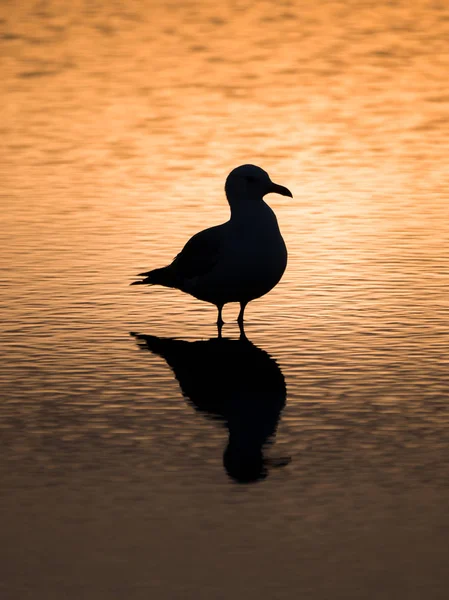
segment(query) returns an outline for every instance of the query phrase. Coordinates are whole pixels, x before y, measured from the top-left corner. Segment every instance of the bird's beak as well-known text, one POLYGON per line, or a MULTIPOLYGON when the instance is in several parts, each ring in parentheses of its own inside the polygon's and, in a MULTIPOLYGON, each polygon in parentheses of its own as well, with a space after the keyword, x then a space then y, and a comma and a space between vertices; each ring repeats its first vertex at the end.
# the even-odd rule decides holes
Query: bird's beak
POLYGON ((276 193, 285 196, 293 197, 291 191, 287 188, 283 186, 273 183, 272 184, 269 193, 276 193))

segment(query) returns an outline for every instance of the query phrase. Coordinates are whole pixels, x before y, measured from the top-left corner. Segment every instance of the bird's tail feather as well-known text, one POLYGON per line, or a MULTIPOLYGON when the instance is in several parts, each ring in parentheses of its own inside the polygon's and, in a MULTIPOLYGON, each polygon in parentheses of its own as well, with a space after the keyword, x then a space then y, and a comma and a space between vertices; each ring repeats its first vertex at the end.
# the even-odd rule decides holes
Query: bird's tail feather
POLYGON ((133 282, 129 285, 160 285, 168 287, 175 287, 174 277, 169 267, 163 267, 139 274, 138 277, 143 277, 143 279, 133 282))

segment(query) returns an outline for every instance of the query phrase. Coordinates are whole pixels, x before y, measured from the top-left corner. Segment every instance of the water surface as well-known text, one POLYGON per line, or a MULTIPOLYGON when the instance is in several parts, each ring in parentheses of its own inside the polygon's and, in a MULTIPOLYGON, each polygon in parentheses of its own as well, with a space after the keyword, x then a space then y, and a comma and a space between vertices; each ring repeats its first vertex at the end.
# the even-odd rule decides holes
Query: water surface
POLYGON ((449 307, 448 134, 449 96, 447 92, 449 12, 444 4, 425 0, 369 3, 341 0, 316 2, 145 2, 116 3, 50 0, 46 2, 4 2, 0 9, 0 34, 2 114, 0 158, 2 225, 0 232, 2 343, 0 350, 1 530, 2 597, 9 599, 214 598, 370 598, 446 599, 448 578, 449 307), (294 193, 293 199, 269 195, 289 250, 289 267, 278 288, 246 309, 249 345, 238 343, 237 307, 225 307, 224 344, 216 345, 215 309, 173 290, 129 288, 133 274, 169 262, 192 233, 229 217, 222 187, 229 170, 246 161, 258 164, 294 193), (248 483, 238 483, 226 452, 231 435, 238 459, 263 460, 248 483))

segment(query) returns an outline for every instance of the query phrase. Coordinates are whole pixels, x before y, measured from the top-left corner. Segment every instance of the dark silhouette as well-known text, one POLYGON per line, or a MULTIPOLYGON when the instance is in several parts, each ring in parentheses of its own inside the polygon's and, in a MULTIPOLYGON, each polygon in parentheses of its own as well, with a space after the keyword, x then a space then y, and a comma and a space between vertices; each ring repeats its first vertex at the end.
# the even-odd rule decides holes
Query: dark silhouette
POLYGON ((173 371, 185 398, 189 400, 195 409, 208 416, 223 419, 229 431, 229 438, 223 459, 225 470, 236 482, 247 483, 266 478, 268 466, 283 466, 289 463, 290 458, 266 459, 263 454, 263 446, 274 436, 280 416, 286 400, 286 388, 283 375, 277 363, 270 355, 253 344, 243 335, 239 341, 219 337, 204 341, 186 341, 132 333, 140 347, 164 358, 173 371))
POLYGON ((253 165, 242 165, 231 172, 226 180, 225 191, 231 210, 230 220, 223 224, 203 230, 192 237, 170 265, 138 274, 143 278, 130 285, 159 285, 180 290, 204 301, 214 304, 218 310, 217 325, 220 331, 223 324, 222 311, 224 305, 231 302, 240 302, 239 327, 243 327, 245 307, 249 302, 266 294, 280 281, 287 264, 287 250, 274 213, 262 198, 267 194, 274 193, 293 197, 288 189, 272 182, 268 174, 262 169, 253 165))

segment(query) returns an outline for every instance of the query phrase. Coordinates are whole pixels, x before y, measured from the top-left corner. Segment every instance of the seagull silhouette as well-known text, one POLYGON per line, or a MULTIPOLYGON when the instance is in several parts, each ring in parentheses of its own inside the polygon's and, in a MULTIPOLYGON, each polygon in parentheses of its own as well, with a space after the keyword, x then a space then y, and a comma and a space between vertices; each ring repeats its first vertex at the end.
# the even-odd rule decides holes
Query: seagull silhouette
POLYGON ((237 167, 228 176, 225 185, 225 193, 231 209, 230 219, 226 223, 203 230, 193 236, 169 265, 139 274, 140 279, 130 285, 159 285, 180 290, 201 300, 214 304, 218 310, 217 326, 220 332, 223 324, 222 311, 224 305, 231 302, 241 303, 238 322, 242 331, 245 307, 249 302, 266 294, 280 281, 287 264, 287 250, 273 210, 264 202, 263 197, 270 192, 293 197, 288 189, 272 182, 267 172, 259 167, 250 164, 237 167))
POLYGON ((276 468, 287 465, 291 460, 289 456, 268 458, 264 454, 264 447, 274 438, 280 416, 286 401, 286 385, 281 369, 273 358, 265 351, 256 346, 243 336, 238 340, 223 338, 214 338, 204 341, 189 341, 132 333, 142 351, 147 350, 163 358, 172 369, 184 396, 196 410, 207 416, 224 421, 229 433, 228 443, 223 456, 223 464, 226 471, 233 480, 240 483, 250 483, 266 478, 270 467, 276 468))

